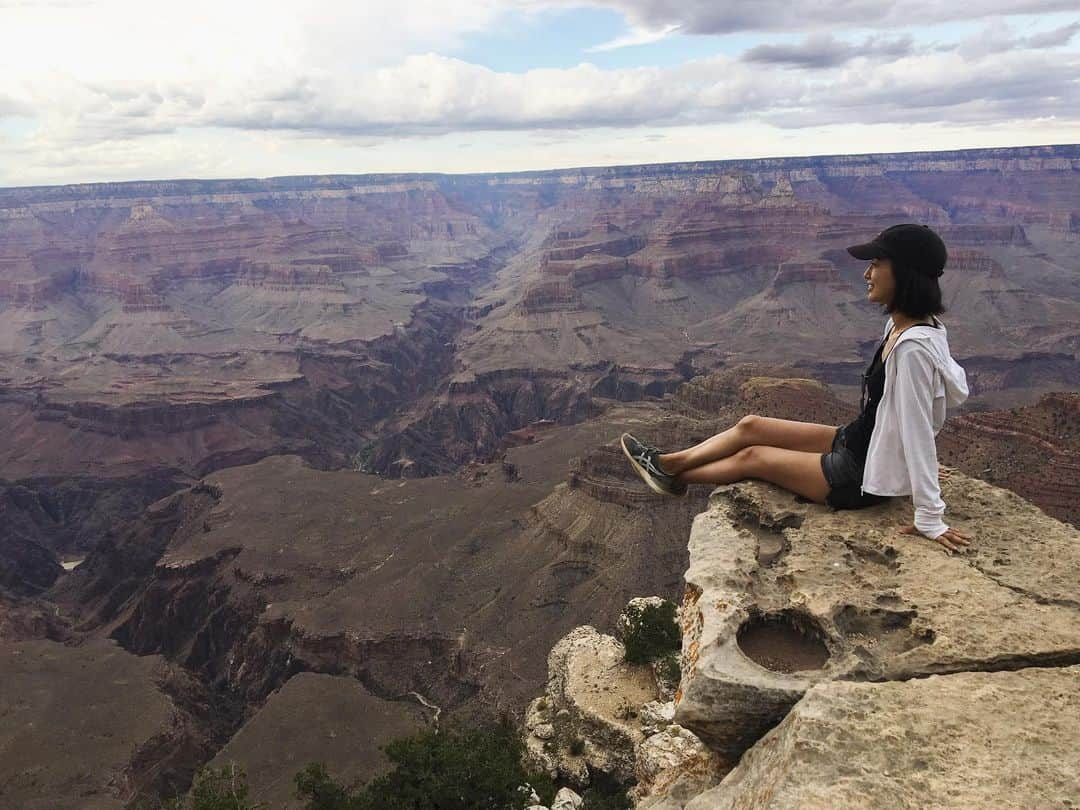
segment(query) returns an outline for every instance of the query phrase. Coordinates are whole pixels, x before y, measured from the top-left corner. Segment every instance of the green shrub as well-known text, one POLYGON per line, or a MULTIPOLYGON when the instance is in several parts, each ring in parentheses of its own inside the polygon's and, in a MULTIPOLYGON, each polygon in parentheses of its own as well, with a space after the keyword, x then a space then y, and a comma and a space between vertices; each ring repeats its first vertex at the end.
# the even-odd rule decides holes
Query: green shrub
POLYGON ((552 802, 555 792, 554 784, 547 775, 526 773, 521 763, 523 745, 513 727, 507 723, 470 729, 448 726, 438 731, 429 730, 391 741, 383 749, 393 769, 361 787, 345 788, 332 779, 321 764, 312 763, 295 776, 297 798, 307 799, 306 810, 471 810, 521 810, 529 804, 527 795, 519 790, 520 785, 531 784, 546 804, 552 802))
POLYGON ((163 803, 164 810, 261 810, 269 806, 265 803, 255 803, 248 798, 249 791, 243 769, 233 763, 215 770, 208 767, 203 768, 195 775, 192 786, 185 798, 176 798, 163 803))
POLYGON ((626 795, 629 785, 620 782, 611 777, 600 772, 590 773, 591 779, 589 787, 582 795, 583 802, 582 810, 630 810, 632 804, 626 795))
POLYGON ((373 440, 365 443, 353 456, 353 466, 357 471, 371 473, 371 462, 377 446, 377 442, 373 440))
POLYGON ((334 781, 329 775, 324 764, 312 762, 303 770, 294 775, 294 780, 297 798, 308 798, 307 810, 348 810, 356 805, 359 800, 357 793, 359 789, 357 785, 346 787, 334 781))
POLYGON ((675 618, 676 605, 666 599, 661 605, 648 605, 641 609, 634 607, 627 609, 627 624, 624 641, 626 651, 625 660, 631 663, 647 663, 681 649, 681 633, 675 618))
POLYGON ((569 748, 570 754, 574 756, 580 756, 584 754, 585 750, 585 740, 580 737, 575 737, 570 741, 569 748))
POLYGON ((625 793, 604 794, 590 787, 582 796, 583 800, 582 810, 630 810, 632 806, 625 793))

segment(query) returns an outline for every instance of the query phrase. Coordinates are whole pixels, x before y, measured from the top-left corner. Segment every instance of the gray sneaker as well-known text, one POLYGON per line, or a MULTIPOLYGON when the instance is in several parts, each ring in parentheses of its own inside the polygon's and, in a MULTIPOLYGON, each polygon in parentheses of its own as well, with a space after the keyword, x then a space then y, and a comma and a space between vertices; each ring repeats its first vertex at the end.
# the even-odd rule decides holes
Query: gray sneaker
POLYGON ((621 435, 620 443, 623 451, 638 474, 651 489, 659 494, 664 494, 683 498, 687 493, 688 487, 686 483, 677 481, 675 477, 663 471, 660 467, 658 458, 660 454, 657 448, 644 444, 627 432, 621 435))

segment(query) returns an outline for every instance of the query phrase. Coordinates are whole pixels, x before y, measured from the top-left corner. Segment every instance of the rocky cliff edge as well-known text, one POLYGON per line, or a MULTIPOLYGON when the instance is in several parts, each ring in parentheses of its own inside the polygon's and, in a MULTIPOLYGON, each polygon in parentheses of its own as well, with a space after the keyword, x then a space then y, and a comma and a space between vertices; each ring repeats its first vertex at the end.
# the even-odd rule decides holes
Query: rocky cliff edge
MULTIPOLYGON (((692 526, 685 591, 678 615, 682 632, 681 681, 671 701, 640 706, 641 727, 632 734, 637 786, 631 795, 639 809, 674 810, 710 808, 957 807, 1073 807, 1080 797, 1080 728, 1071 719, 1080 715, 1080 532, 1014 494, 954 470, 942 486, 950 524, 974 537, 970 550, 952 556, 931 541, 898 532, 911 518, 910 499, 899 498, 859 511, 834 511, 764 482, 746 481, 717 488, 692 526)), ((573 697, 563 691, 547 704, 554 710, 573 697)), ((618 642, 596 634, 596 648, 618 642)), ((549 661, 558 670, 565 655, 549 661)))

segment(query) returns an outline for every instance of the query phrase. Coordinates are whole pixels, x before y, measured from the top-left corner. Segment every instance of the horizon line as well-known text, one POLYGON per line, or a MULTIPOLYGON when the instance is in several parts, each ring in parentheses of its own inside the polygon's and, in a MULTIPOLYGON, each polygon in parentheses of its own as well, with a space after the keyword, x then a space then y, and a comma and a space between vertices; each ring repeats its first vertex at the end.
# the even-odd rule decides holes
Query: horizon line
POLYGON ((835 157, 868 158, 887 158, 926 154, 946 154, 1033 149, 1080 148, 1080 143, 1058 143, 1054 144, 1024 144, 1009 146, 973 147, 946 149, 928 149, 897 152, 844 152, 795 155, 765 155, 754 157, 708 159, 694 159, 653 163, 615 164, 554 167, 508 171, 468 172, 407 171, 389 172, 329 172, 313 174, 275 175, 260 177, 181 177, 148 179, 6 186, 0 186, 0 193, 4 192, 146 184, 215 183, 265 182, 325 178, 380 178, 413 179, 521 176, 619 169, 673 167, 700 164, 735 164, 774 160, 779 161, 793 161, 835 157))

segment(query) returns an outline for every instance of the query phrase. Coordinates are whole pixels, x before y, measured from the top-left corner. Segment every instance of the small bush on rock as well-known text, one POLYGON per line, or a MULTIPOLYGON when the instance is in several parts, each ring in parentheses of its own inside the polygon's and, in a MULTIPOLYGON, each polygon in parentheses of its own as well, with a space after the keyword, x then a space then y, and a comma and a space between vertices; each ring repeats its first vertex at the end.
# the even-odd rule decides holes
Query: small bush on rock
POLYGON ((681 633, 675 619, 676 605, 672 602, 666 600, 660 605, 647 605, 643 610, 636 607, 627 609, 627 624, 624 641, 626 651, 625 660, 631 663, 647 663, 655 659, 666 656, 681 649, 681 633))

